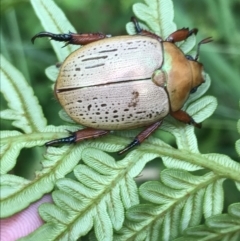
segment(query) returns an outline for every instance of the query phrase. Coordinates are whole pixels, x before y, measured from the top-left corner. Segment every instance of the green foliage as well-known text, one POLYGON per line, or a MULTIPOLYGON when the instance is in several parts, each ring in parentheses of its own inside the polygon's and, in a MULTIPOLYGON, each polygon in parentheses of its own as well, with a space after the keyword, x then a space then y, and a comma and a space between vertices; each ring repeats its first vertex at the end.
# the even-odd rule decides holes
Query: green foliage
MULTIPOLYGON (((240 140, 237 140, 236 143, 236 150, 239 156, 240 156, 240 140)), ((237 125, 238 133, 240 133, 240 121, 239 119, 237 125)), ((240 106, 240 101, 239 103, 239 108, 240 106)))
MULTIPOLYGON (((95 140, 59 148, 49 147, 41 159, 42 169, 37 171, 33 180, 9 173, 15 166, 21 150, 25 147, 29 149, 38 146, 43 146, 46 141, 66 136, 66 130, 75 131, 80 127, 75 123, 61 110, 60 117, 69 124, 65 126, 59 126, 47 125, 42 109, 32 89, 20 72, 1 56, 1 91, 9 107, 0 113, 2 120, 13 120, 12 125, 19 129, 1 131, 1 217, 7 217, 21 211, 31 203, 37 200, 44 194, 52 191, 53 203, 46 203, 40 206, 39 213, 46 223, 22 240, 75 240, 88 234, 91 240, 214 240, 237 240, 240 236, 240 203, 235 203, 229 206, 228 214, 223 213, 224 197, 223 181, 227 179, 233 180, 240 192, 240 165, 229 157, 221 154, 201 154, 199 150, 193 127, 182 124, 170 117, 166 118, 162 127, 155 135, 150 137, 139 147, 129 153, 124 157, 116 157, 114 153, 125 146, 137 134, 137 130, 117 132, 108 136, 95 140), (161 158, 165 167, 160 173, 160 181, 146 181, 138 188, 134 178, 138 177, 147 163, 157 158, 161 158), (172 147, 157 137, 163 130, 175 137, 177 148, 172 147), (202 170, 194 173, 189 172, 202 170)), ((157 0, 151 1, 145 0, 145 3, 137 3, 133 5, 134 14, 144 22, 143 26, 164 37, 177 29, 173 19, 174 15, 172 2, 168 0, 157 0)), ((32 0, 31 3, 45 30, 52 32, 62 32, 75 31, 59 7, 51 0, 32 0)), ((190 97, 183 108, 192 115, 197 122, 201 122, 212 115, 217 105, 216 99, 212 96, 202 96, 208 89, 210 85, 210 79, 207 74, 206 83, 200 86, 197 92, 190 97)), ((62 48, 62 44, 51 41, 59 61, 63 61, 76 47, 69 46, 62 48)), ((178 44, 185 54, 192 52, 196 42, 195 35, 178 44)), ((46 73, 50 80, 55 80, 58 71, 52 66, 46 69, 46 73)), ((128 34, 133 34, 132 23, 127 23, 128 34)), ((240 156, 240 140, 236 144, 236 150, 240 156)), ((240 124, 238 120, 238 130, 240 133, 240 124)))
POLYGON ((146 1, 145 0, 146 4, 140 3, 134 4, 133 7, 133 11, 136 16, 137 17, 147 23, 148 27, 149 26, 150 30, 163 37, 163 38, 167 38, 170 34, 176 30, 176 25, 173 21, 174 14, 173 7, 173 3, 170 1, 158 1, 154 0, 156 1, 146 1))
POLYGON ((240 206, 239 202, 234 204, 230 205, 228 209, 228 214, 221 214, 210 217, 206 219, 205 225, 200 225, 195 227, 187 228, 184 232, 182 237, 174 240, 175 241, 189 241, 193 240, 200 241, 207 240, 205 241, 218 240, 225 240, 238 241, 240 236, 240 206))

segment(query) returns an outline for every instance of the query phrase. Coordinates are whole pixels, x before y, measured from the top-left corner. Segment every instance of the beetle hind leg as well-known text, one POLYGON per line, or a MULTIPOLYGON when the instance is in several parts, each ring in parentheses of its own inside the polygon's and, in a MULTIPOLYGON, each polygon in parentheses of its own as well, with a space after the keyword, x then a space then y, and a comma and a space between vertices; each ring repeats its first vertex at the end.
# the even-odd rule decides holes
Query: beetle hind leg
MULTIPOLYGON (((84 128, 86 129, 79 130, 75 132, 69 132, 71 135, 67 137, 57 139, 50 141, 46 143, 45 144, 46 147, 53 146, 61 144, 71 144, 79 142, 90 139, 97 138, 107 134, 111 131, 107 130, 102 130, 90 128, 84 128)), ((131 143, 122 150, 118 152, 119 155, 124 153, 128 151, 137 145, 141 144, 144 140, 150 136, 162 123, 164 121, 160 121, 156 122, 149 126, 137 135, 131 143)))
POLYGON ((96 138, 107 134, 109 133, 109 131, 96 129, 90 128, 84 128, 86 129, 79 130, 75 132, 69 132, 71 135, 67 137, 57 139, 50 141, 44 144, 48 147, 49 146, 54 146, 60 144, 69 143, 67 144, 76 143, 85 140, 96 138))
POLYGON ((122 150, 117 153, 120 155, 128 151, 137 145, 141 144, 144 140, 150 136, 162 123, 163 122, 162 120, 157 122, 156 122, 149 126, 137 135, 131 143, 122 150))

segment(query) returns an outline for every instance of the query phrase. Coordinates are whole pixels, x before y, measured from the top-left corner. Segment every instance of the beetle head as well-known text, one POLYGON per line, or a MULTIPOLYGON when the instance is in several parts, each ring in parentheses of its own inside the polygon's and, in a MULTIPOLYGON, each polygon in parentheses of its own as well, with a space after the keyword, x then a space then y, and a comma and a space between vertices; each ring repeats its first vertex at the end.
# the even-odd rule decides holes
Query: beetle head
POLYGON ((200 62, 193 60, 195 61, 191 61, 190 59, 189 64, 191 69, 192 75, 192 85, 190 90, 190 94, 191 94, 197 91, 197 89, 201 84, 205 82, 204 75, 203 66, 200 62))

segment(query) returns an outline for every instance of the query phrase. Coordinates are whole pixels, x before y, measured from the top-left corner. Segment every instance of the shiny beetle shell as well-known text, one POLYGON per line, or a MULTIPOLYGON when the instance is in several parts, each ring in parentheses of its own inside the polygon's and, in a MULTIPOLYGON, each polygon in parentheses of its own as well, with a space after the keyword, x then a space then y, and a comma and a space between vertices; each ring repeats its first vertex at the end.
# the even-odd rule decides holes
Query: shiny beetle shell
POLYGON ((55 92, 58 99, 61 104, 70 117, 78 123, 88 127, 107 130, 112 130, 131 129, 149 125, 164 118, 170 111, 176 111, 181 109, 189 94, 192 88, 198 86, 204 81, 202 75, 202 65, 197 62, 189 61, 181 51, 175 44, 168 42, 161 42, 156 39, 145 36, 119 36, 101 40, 85 45, 68 56, 62 65, 55 87, 55 92))

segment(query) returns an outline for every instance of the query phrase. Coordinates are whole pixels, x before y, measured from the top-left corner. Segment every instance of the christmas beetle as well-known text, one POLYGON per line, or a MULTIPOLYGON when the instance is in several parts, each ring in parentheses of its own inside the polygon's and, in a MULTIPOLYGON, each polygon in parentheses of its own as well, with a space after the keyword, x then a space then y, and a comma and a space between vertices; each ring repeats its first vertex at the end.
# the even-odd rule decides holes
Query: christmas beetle
POLYGON ((54 140, 46 143, 47 146, 63 143, 74 143, 108 134, 111 130, 124 130, 145 127, 128 146, 119 152, 120 154, 141 143, 162 124, 164 118, 169 114, 180 121, 200 128, 200 124, 196 123, 191 116, 181 109, 190 94, 196 91, 198 87, 204 82, 203 65, 198 60, 200 45, 210 42, 212 38, 206 38, 198 43, 197 53, 195 57, 186 55, 176 46, 175 42, 183 41, 193 34, 197 33, 197 29, 184 28, 174 32, 164 40, 159 36, 146 30, 142 30, 134 16, 132 20, 136 30, 136 35, 119 36, 113 37, 100 33, 77 34, 73 33, 65 34, 55 34, 47 32, 41 32, 32 37, 32 43, 38 37, 49 37, 54 40, 83 46, 69 55, 61 65, 60 70, 55 86, 55 96, 69 116, 76 122, 87 127, 73 133, 68 137, 54 140))

